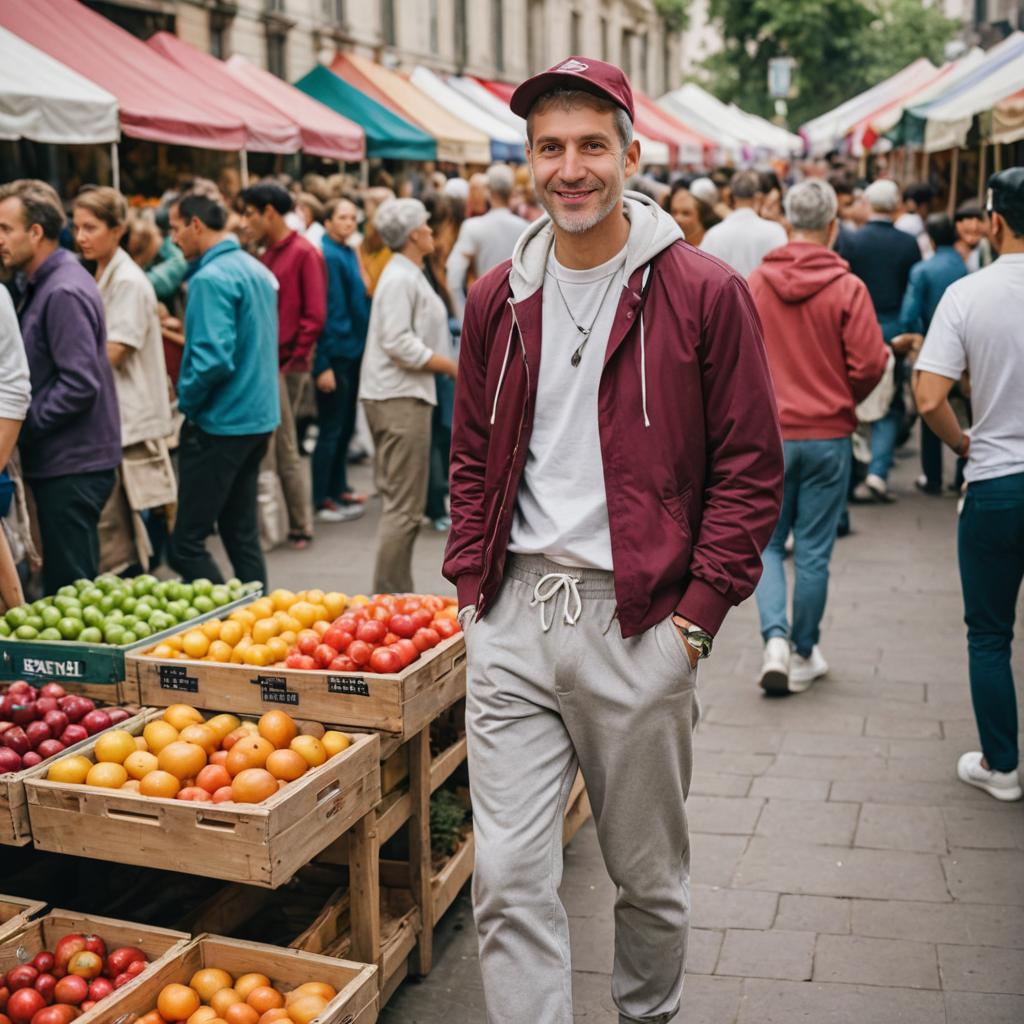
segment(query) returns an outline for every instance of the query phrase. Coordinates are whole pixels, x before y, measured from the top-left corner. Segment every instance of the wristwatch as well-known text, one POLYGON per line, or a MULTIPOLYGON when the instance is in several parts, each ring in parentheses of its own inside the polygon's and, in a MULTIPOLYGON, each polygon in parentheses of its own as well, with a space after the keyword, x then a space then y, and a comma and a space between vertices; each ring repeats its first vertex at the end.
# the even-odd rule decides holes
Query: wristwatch
POLYGON ((673 626, 679 629, 686 643, 698 653, 698 659, 704 659, 709 657, 712 651, 714 638, 711 634, 689 623, 680 616, 673 614, 672 619, 673 626))

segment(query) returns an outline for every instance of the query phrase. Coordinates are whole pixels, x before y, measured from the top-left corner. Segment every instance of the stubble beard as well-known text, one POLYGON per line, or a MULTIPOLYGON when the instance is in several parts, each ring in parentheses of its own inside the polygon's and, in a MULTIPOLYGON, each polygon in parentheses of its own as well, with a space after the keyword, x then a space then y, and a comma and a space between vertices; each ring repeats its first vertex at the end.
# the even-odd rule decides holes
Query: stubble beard
POLYGON ((551 200, 547 194, 550 187, 538 193, 538 200, 558 228, 566 233, 576 235, 583 234, 594 228, 613 212, 623 193, 623 183, 619 182, 605 185, 599 207, 590 215, 564 215, 557 209, 557 199, 551 200))

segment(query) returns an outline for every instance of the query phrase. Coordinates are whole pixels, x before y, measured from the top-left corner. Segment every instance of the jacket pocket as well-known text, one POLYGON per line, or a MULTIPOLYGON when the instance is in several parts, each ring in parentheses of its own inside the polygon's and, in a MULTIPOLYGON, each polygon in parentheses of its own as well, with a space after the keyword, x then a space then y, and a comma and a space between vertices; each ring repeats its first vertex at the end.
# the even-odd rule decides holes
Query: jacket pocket
POLYGON ((692 489, 692 485, 687 483, 679 493, 661 496, 661 502, 669 513, 689 538, 691 531, 689 519, 687 514, 690 504, 692 489))

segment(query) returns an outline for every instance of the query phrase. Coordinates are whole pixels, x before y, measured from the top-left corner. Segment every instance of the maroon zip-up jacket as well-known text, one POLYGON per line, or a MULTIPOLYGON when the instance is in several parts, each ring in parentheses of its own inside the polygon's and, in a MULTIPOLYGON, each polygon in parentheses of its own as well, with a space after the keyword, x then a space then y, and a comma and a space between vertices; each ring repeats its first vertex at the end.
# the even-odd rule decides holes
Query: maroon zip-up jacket
MULTIPOLYGON (((779 423, 759 320, 745 281, 725 264, 679 240, 653 258, 645 286, 643 266, 636 270, 623 290, 608 341, 597 402, 619 621, 623 637, 639 634, 675 612, 715 634, 729 609, 751 595, 762 572, 760 555, 775 526, 781 501, 783 461, 779 423), (641 378, 641 317, 644 334, 645 396, 641 378)), ((514 509, 531 435, 542 346, 542 288, 515 302, 509 282, 510 260, 478 280, 469 294, 461 342, 451 453, 451 529, 442 572, 457 585, 460 607, 476 604, 476 615, 484 615, 501 587, 514 509)))
POLYGON ((281 372, 311 372, 314 348, 327 320, 327 275, 324 260, 319 249, 293 230, 282 240, 268 247, 260 259, 278 280, 279 368, 281 372))

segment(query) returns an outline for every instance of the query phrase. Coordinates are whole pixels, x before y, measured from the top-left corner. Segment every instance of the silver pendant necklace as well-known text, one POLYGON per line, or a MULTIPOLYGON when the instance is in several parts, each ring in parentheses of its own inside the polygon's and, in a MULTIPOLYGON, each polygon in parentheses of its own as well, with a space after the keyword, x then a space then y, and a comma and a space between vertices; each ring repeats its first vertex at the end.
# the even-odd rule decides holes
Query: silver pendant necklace
POLYGON ((575 317, 562 291, 558 277, 549 271, 546 272, 555 282, 557 290, 567 314, 582 337, 581 342, 572 354, 570 361, 574 368, 579 366, 584 348, 588 342, 597 320, 600 316, 605 302, 620 268, 616 268, 610 275, 595 314, 591 320, 589 326, 583 326, 575 317))

